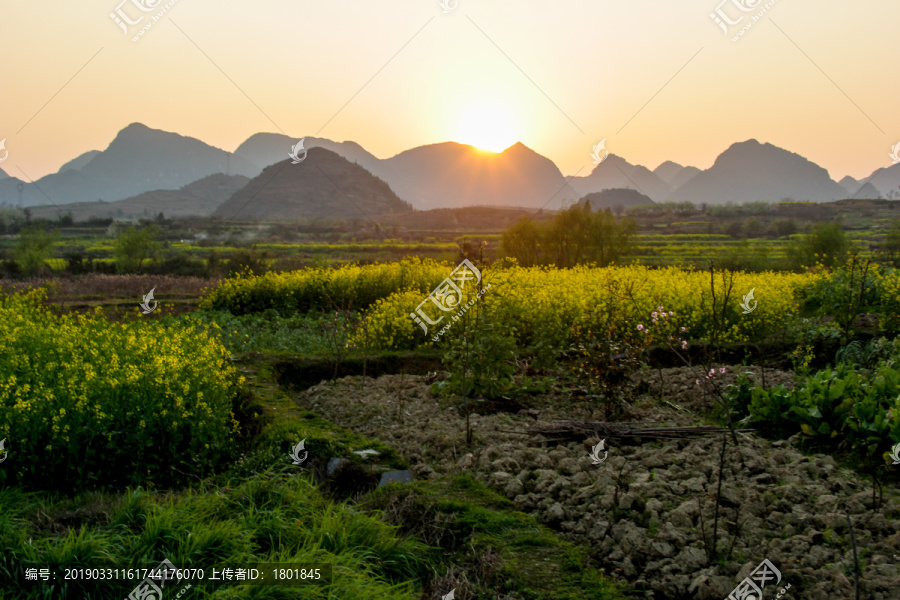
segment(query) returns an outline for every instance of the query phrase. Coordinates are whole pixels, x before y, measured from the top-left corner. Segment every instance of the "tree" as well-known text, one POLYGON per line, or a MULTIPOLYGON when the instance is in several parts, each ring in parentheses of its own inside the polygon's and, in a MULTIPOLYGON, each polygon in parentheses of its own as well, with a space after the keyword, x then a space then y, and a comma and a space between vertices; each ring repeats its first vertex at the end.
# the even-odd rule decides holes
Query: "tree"
POLYGON ((885 258, 889 262, 896 267, 900 261, 900 219, 896 219, 892 221, 891 228, 887 231, 883 240, 879 245, 879 251, 885 258))
POLYGON ((522 217, 519 221, 505 230, 501 236, 501 245, 504 252, 507 256, 515 257, 519 265, 523 267, 530 267, 540 264, 540 257, 541 233, 538 225, 526 217, 522 217))
POLYGON ((756 238, 761 237, 764 230, 763 226, 757 218, 753 217, 744 222, 743 227, 743 233, 748 238, 756 238))
POLYGON ((28 276, 35 275, 46 269, 46 261, 52 257, 52 248, 56 233, 51 234, 38 227, 31 226, 21 230, 15 249, 15 257, 23 273, 28 276))
POLYGON ((152 259, 160 246, 156 241, 159 231, 158 227, 152 225, 140 228, 131 227, 119 233, 115 243, 114 257, 117 268, 120 273, 135 272, 139 271, 145 260, 152 259))
POLYGON ((519 265, 526 267, 551 264, 561 268, 569 268, 581 264, 593 262, 605 266, 614 262, 630 251, 632 239, 638 228, 632 219, 625 219, 619 222, 610 210, 591 212, 588 204, 581 206, 575 205, 560 212, 549 222, 539 224, 523 219, 503 232, 501 239, 502 247, 507 256, 514 257, 519 265))
POLYGON ((791 219, 780 219, 772 222, 772 228, 777 238, 786 237, 795 234, 797 231, 796 223, 791 219))
POLYGON ((809 233, 792 242, 787 248, 787 257, 792 266, 796 269, 815 266, 816 262, 820 262, 828 268, 844 263, 847 257, 847 252, 853 249, 840 223, 824 223, 812 227, 809 233))

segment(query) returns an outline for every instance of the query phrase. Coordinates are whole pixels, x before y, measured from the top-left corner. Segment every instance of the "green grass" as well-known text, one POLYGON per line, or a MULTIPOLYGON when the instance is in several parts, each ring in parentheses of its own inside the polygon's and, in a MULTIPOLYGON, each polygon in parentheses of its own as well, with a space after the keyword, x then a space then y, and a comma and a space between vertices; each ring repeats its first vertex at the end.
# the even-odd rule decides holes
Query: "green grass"
POLYGON ((407 487, 391 486, 377 490, 366 503, 393 516, 404 532, 427 536, 439 526, 438 540, 444 555, 441 563, 446 567, 454 566, 466 573, 467 579, 476 583, 473 592, 491 594, 477 597, 492 597, 504 593, 515 593, 518 597, 530 599, 581 600, 596 600, 620 598, 622 591, 589 564, 585 551, 561 539, 529 515, 517 511, 512 503, 468 475, 417 482, 407 487))
POLYGON ((180 568, 271 563, 332 564, 334 577, 330 585, 294 587, 202 584, 195 580, 182 599, 282 599, 415 600, 431 592, 435 580, 450 571, 464 572, 474 598, 491 598, 502 590, 516 591, 521 598, 552 598, 577 600, 621 598, 618 591, 595 570, 585 566, 585 554, 470 477, 419 482, 410 486, 390 485, 373 492, 361 505, 339 499, 315 482, 308 467, 333 455, 363 462, 350 451, 371 447, 382 453, 377 459, 384 468, 405 469, 403 459, 389 446, 341 428, 296 405, 283 388, 276 384, 273 363, 267 359, 239 365, 247 379, 244 424, 258 424, 238 461, 219 474, 174 491, 127 489, 117 492, 89 492, 71 496, 0 487, 0 598, 7 600, 68 599, 121 600, 135 587, 137 581, 26 582, 25 567, 50 568, 63 575, 65 567, 82 566, 115 568, 152 567, 167 559, 180 568), (401 524, 386 518, 397 499, 407 495, 415 497, 415 518, 401 524), (304 467, 293 466, 287 456, 291 446, 305 437, 310 460, 304 467), (417 525, 438 523, 441 531, 439 541, 417 525))

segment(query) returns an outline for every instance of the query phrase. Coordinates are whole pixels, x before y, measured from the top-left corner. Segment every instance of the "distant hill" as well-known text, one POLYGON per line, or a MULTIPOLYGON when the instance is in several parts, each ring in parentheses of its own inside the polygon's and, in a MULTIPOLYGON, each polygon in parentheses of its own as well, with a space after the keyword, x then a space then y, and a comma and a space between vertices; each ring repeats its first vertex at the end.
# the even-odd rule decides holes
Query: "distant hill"
POLYGON ((303 162, 294 165, 289 158, 270 166, 215 210, 213 216, 224 218, 271 220, 305 218, 330 218, 363 219, 410 211, 411 207, 400 199, 387 184, 356 164, 331 151, 321 148, 312 148, 303 162))
POLYGON ((891 197, 896 198, 900 197, 900 162, 889 167, 877 169, 867 180, 879 190, 886 198, 891 197))
POLYGON ((702 170, 692 166, 686 167, 672 161, 665 161, 655 169, 653 171, 660 179, 674 189, 676 189, 685 183, 702 170))
POLYGON ((382 162, 388 168, 383 173, 394 191, 418 209, 425 209, 482 205, 512 207, 556 209, 560 207, 563 199, 575 200, 579 193, 567 185, 565 178, 553 162, 519 142, 500 153, 486 152, 467 145, 448 142, 412 148, 382 162))
POLYGON ((655 202, 665 202, 672 192, 672 187, 664 181, 657 175, 645 167, 631 164, 624 159, 616 155, 610 154, 604 161, 597 165, 589 176, 572 178, 571 184, 579 193, 579 197, 609 189, 625 188, 634 189, 649 197, 655 202))
POLYGON ((878 189, 871 183, 866 183, 848 195, 848 198, 857 199, 884 199, 884 197, 878 189))
POLYGON ((217 208, 251 180, 247 177, 235 175, 214 174, 176 190, 157 190, 140 194, 130 198, 114 202, 94 202, 67 204, 58 206, 50 205, 38 206, 31 209, 34 217, 55 218, 61 214, 70 214, 75 221, 84 221, 92 217, 128 219, 157 216, 161 211, 166 217, 209 216, 217 208))
POLYGON ((841 179, 838 183, 847 191, 848 197, 852 197, 853 193, 855 193, 861 186, 861 182, 852 177, 848 175, 841 179))
POLYGON ((612 210, 618 207, 626 208, 651 204, 655 203, 647 196, 633 189, 623 188, 614 188, 599 192, 591 193, 579 200, 578 204, 582 206, 589 201, 593 211, 608 209, 612 210))
POLYGON ((62 173, 71 170, 80 170, 90 162, 93 158, 102 153, 96 149, 82 154, 74 159, 65 164, 59 169, 58 173, 62 173))
MULTIPOLYGON (((76 165, 82 164, 81 169, 71 168, 40 178, 36 186, 29 183, 23 189, 23 206, 48 204, 47 197, 57 205, 79 202, 95 202, 99 199, 109 202, 128 198, 144 192, 163 189, 178 189, 211 174, 228 172, 251 175, 255 169, 252 165, 228 152, 208 145, 196 139, 150 128, 135 122, 120 131, 108 147, 86 161, 85 154, 75 159, 76 165)), ((0 181, 0 203, 18 204, 18 193, 15 181, 0 181)))
MULTIPOLYGON (((235 150, 234 154, 250 162, 259 168, 253 176, 258 175, 264 168, 287 158, 289 150, 300 140, 282 134, 266 133, 258 133, 250 137, 235 150)), ((308 149, 318 147, 327 149, 351 161, 357 163, 370 172, 378 176, 381 169, 381 160, 370 153, 357 143, 352 141, 336 142, 324 138, 304 137, 304 148, 308 149)))
POLYGON ((668 201, 718 205, 730 202, 737 203, 759 201, 779 201, 784 198, 802 201, 822 202, 841 199, 847 196, 846 190, 831 179, 826 170, 799 155, 767 143, 763 145, 756 140, 734 144, 718 157, 712 167, 696 175, 673 192, 668 201))

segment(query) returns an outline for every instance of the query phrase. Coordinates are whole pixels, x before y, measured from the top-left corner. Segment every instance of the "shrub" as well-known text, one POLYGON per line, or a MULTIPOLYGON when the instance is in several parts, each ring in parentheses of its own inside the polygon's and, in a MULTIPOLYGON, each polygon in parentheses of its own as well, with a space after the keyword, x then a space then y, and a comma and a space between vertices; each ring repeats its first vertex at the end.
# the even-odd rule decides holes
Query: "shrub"
POLYGON ((873 371, 857 370, 845 363, 819 371, 806 379, 804 383, 790 392, 781 385, 769 391, 756 387, 751 388, 744 382, 730 388, 730 403, 737 404, 750 400, 746 422, 759 425, 765 432, 783 435, 798 431, 818 445, 843 448, 856 453, 861 457, 884 456, 892 444, 900 441, 900 375, 893 359, 883 362, 873 371))

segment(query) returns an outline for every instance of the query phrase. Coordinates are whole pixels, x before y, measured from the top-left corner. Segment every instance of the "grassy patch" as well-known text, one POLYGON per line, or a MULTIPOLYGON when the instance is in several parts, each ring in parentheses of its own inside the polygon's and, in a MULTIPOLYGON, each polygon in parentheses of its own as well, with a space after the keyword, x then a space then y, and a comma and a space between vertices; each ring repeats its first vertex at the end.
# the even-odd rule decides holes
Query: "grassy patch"
MULTIPOLYGON (((458 592, 463 588, 476 597, 492 597, 499 593, 514 593, 518 597, 531 599, 588 600, 620 598, 621 591, 596 569, 587 565, 587 556, 584 551, 558 537, 527 514, 517 511, 512 503, 468 475, 418 482, 408 486, 387 486, 376 491, 367 501, 366 506, 380 509, 390 522, 401 527, 401 532, 418 537, 430 545, 441 548, 440 565, 449 573, 447 585, 455 585, 458 592)), ((449 590, 435 590, 435 593, 445 593, 449 590)))

